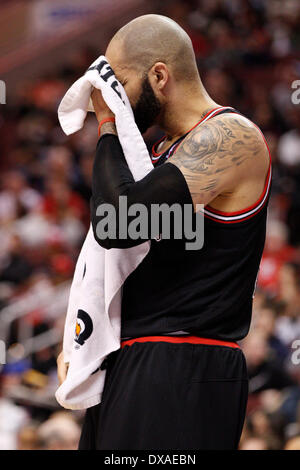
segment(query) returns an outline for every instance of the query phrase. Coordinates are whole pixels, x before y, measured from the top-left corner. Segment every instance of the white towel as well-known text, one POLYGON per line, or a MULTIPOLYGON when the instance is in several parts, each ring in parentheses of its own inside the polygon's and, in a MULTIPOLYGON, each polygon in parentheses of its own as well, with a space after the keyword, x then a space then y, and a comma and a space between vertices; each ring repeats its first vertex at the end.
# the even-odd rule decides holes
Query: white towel
MULTIPOLYGON (((105 250, 95 240, 91 225, 81 250, 76 266, 70 294, 64 332, 63 349, 65 362, 70 362, 66 379, 56 392, 56 398, 60 405, 69 409, 85 409, 100 403, 104 384, 105 372, 100 367, 107 355, 120 348, 121 302, 121 289, 125 280, 136 268, 148 253, 150 245, 148 241, 134 248, 105 250)), ((68 135, 82 128, 88 110, 93 110, 90 98, 93 87, 101 90, 104 100, 115 115, 118 135, 126 160, 135 180, 143 178, 153 167, 144 141, 135 123, 131 107, 123 87, 116 79, 105 57, 101 55, 80 79, 75 82, 67 92, 62 100, 58 109, 58 116, 62 129, 68 135)))

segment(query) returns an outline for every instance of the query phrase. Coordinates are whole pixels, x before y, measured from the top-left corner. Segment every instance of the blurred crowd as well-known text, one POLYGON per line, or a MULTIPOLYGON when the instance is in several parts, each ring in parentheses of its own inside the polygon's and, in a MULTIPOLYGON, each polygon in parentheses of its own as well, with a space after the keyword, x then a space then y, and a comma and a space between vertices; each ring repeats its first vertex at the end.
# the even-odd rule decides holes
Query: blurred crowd
MULTIPOLYGON (((64 136, 57 119, 57 107, 65 91, 105 49, 100 50, 83 47, 65 60, 64 66, 49 75, 25 83, 20 80, 10 103, 1 107, 0 124, 0 165, 1 169, 0 210, 0 307, 3 311, 23 299, 25 315, 10 322, 7 331, 8 362, 1 371, 0 386, 0 449, 75 449, 78 441, 82 414, 62 411, 51 397, 57 385, 55 370, 65 311, 50 314, 46 307, 25 305, 27 297, 50 289, 54 299, 57 287, 71 280, 75 262, 89 223, 89 204, 92 166, 97 138, 97 123, 94 115, 89 115, 83 130, 69 137, 64 136), (34 336, 56 328, 58 341, 26 354, 20 338, 20 324, 34 336)), ((251 119, 262 129, 270 147, 273 163, 273 181, 269 213, 266 244, 260 270, 254 302, 252 326, 242 345, 247 360, 250 383, 247 417, 239 449, 300 449, 300 105, 292 100, 293 82, 300 79, 300 3, 296 0, 229 0, 161 1, 151 0, 152 12, 166 15, 174 19, 189 33, 193 43, 202 80, 209 93, 217 103, 234 107, 251 119)), ((153 128, 144 136, 149 148, 161 134, 159 129, 153 128)))

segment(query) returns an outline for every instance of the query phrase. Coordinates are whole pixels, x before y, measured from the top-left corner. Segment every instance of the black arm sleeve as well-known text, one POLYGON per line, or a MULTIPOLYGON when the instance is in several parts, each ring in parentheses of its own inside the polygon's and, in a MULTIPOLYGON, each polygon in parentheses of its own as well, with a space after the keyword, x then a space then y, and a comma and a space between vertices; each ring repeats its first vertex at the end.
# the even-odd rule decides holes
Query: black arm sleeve
MULTIPOLYGON (((192 204, 192 198, 184 176, 174 164, 167 163, 154 169, 140 181, 135 182, 125 159, 118 137, 112 134, 106 134, 99 139, 96 150, 96 155, 93 170, 91 208, 91 218, 95 238, 100 245, 105 248, 128 248, 142 243, 151 238, 151 204, 166 204, 171 205, 177 202, 182 208, 184 204, 192 204), (123 218, 119 196, 126 196, 128 210, 132 204, 142 204, 147 208, 148 220, 147 237, 132 239, 127 235, 125 240, 119 234, 119 215, 123 218), (107 213, 102 214, 104 208, 103 204, 110 204, 116 212, 116 232, 114 236, 103 237, 102 233, 98 226, 108 217, 107 213)), ((128 216, 124 219, 128 229, 130 223, 136 216, 128 216)))

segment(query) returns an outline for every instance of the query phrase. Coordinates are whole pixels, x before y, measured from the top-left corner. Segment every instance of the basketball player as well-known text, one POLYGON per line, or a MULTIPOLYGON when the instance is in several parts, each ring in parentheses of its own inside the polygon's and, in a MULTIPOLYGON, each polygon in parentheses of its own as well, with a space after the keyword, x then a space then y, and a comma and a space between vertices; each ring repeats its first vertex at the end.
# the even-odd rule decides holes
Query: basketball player
MULTIPOLYGON (((215 103, 206 92, 200 79, 191 42, 184 30, 169 18, 156 15, 146 15, 135 19, 118 31, 109 44, 106 55, 118 79, 123 85, 132 105, 136 121, 141 133, 157 123, 167 134, 153 149, 152 157, 155 168, 142 180, 135 182, 125 160, 113 120, 113 115, 104 102, 99 91, 94 90, 92 97, 97 119, 102 122, 93 173, 91 213, 95 236, 99 244, 107 249, 131 247, 146 240, 99 239, 96 228, 101 217, 96 215, 96 208, 104 202, 112 204, 118 212, 119 196, 127 196, 128 204, 141 203, 150 209, 152 204, 205 204, 204 245, 200 250, 186 250, 184 240, 152 240, 150 252, 126 281, 123 288, 121 322, 122 348, 108 356, 106 380, 101 404, 86 411, 79 449, 237 449, 243 424, 247 400, 247 374, 244 356, 237 342, 247 335, 251 318, 252 298, 265 239, 266 217, 271 175, 270 157, 264 137, 255 125, 232 108, 215 103)), ((60 356, 59 371, 61 379, 66 375, 60 356)))

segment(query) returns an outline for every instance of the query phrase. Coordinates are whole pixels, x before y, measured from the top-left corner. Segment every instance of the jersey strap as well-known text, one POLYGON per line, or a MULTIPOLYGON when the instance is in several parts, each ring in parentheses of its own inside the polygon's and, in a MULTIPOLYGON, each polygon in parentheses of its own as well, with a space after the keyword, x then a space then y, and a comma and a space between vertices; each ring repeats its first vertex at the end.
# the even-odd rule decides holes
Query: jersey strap
POLYGON ((211 118, 217 115, 222 114, 225 112, 232 112, 239 113, 234 108, 230 107, 219 107, 211 110, 187 132, 173 143, 169 149, 163 152, 157 152, 158 146, 167 138, 164 136, 157 142, 153 145, 152 150, 151 160, 155 167, 162 164, 175 153, 180 144, 187 135, 195 128, 199 125, 205 122, 211 118))

